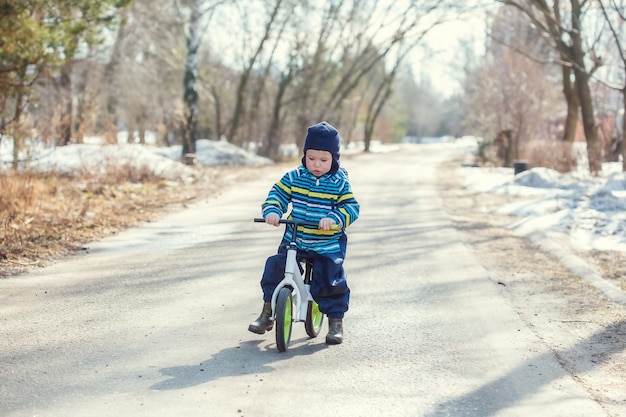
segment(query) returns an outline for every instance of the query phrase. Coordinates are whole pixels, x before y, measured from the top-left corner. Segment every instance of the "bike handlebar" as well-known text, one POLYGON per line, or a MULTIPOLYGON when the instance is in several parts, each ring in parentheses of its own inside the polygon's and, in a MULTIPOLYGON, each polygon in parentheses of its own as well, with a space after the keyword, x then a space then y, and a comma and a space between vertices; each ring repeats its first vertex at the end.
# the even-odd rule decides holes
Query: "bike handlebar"
MULTIPOLYGON (((286 219, 281 219, 280 218, 279 223, 284 224, 289 224, 299 226, 305 226, 318 228, 319 224, 315 222, 307 221, 297 221, 286 219)), ((331 225, 331 230, 339 230, 341 229, 340 225, 336 224, 331 225)), ((263 218, 254 218, 254 222, 260 222, 265 223, 265 219, 263 218)))

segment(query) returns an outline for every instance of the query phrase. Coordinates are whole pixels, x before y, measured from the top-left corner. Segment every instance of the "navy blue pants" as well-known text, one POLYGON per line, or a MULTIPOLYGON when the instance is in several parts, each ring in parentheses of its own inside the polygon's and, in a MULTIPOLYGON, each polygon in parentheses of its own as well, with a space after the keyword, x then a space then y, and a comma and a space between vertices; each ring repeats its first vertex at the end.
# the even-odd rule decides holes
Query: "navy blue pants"
MULTIPOLYGON (((310 252, 299 252, 298 255, 313 259, 313 273, 311 287, 311 295, 318 304, 321 312, 325 314, 330 318, 343 318, 349 307, 350 290, 347 284, 345 271, 343 265, 345 251, 342 253, 320 254, 310 252)), ((264 272, 261 281, 261 285, 263 292, 263 298, 265 302, 270 302, 274 291, 279 282, 283 279, 286 259, 286 243, 282 242, 276 255, 271 256, 267 259, 264 272)))

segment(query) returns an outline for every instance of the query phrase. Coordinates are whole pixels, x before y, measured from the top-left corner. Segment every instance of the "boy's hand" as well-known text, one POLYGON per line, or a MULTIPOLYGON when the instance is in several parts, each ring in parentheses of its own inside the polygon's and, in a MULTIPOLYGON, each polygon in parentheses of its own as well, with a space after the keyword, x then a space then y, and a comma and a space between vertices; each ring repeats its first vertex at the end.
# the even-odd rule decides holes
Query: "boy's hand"
POLYGON ((265 222, 269 224, 277 227, 279 225, 280 217, 275 213, 269 213, 265 218, 265 222))
POLYGON ((329 218, 322 218, 319 223, 318 228, 326 231, 331 230, 332 227, 335 223, 333 219, 329 218))

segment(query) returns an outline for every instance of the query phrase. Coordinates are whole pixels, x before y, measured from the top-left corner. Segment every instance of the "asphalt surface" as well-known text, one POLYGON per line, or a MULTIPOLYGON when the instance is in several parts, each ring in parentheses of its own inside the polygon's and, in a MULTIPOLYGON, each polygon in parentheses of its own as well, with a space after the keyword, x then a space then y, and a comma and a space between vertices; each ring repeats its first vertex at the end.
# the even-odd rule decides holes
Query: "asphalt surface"
POLYGON ((606 412, 582 389, 507 302, 497 281, 493 280, 462 242, 443 209, 433 182, 437 164, 450 156, 451 149, 424 146, 386 154, 370 154, 345 159, 355 193, 362 206, 361 218, 350 228, 346 266, 352 294, 342 346, 326 346, 323 335, 309 340, 302 324, 296 323, 289 352, 277 353, 273 333, 261 336, 246 331, 261 309, 260 275, 266 257, 273 253, 280 238, 280 230, 252 222, 270 185, 283 171, 269 172, 164 220, 91 245, 88 254, 27 274, 0 281, 0 315, 3 337, 0 341, 0 416, 32 416, 330 416, 607 416, 606 412))

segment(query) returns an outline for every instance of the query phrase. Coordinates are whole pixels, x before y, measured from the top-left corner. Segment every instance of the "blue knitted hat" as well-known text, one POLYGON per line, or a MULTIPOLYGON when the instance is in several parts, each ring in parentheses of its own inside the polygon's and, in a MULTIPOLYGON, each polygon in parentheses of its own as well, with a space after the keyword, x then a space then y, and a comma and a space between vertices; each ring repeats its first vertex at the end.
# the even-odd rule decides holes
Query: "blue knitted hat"
MULTIPOLYGON (((336 173, 339 168, 340 156, 340 137, 337 130, 327 122, 323 121, 308 128, 308 129, 303 150, 305 156, 308 149, 327 151, 331 153, 333 159, 330 174, 336 173)), ((302 163, 306 166, 304 156, 302 159, 302 163)))

